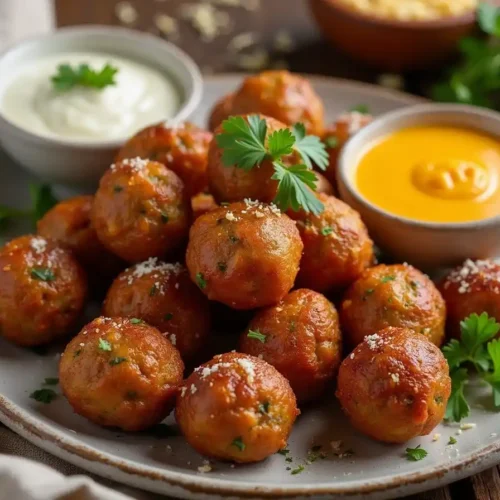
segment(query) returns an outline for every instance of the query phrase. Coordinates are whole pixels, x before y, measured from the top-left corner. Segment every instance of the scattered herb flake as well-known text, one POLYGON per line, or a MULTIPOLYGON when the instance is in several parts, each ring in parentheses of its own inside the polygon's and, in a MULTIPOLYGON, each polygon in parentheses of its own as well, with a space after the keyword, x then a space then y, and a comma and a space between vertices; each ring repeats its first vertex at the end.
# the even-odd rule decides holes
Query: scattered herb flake
POLYGON ((261 343, 265 343, 267 338, 265 334, 262 334, 259 330, 255 330, 255 331, 250 329, 247 334, 247 337, 251 339, 255 339, 261 342, 261 343))
POLYGON ((202 273, 198 272, 196 275, 196 282, 200 289, 205 289, 207 285, 207 283, 205 279, 204 280, 204 276, 202 273))
POLYGON ((119 192, 123 191, 124 188, 123 187, 119 185, 115 185, 113 189, 113 190, 115 193, 119 193, 119 192))
POLYGON ((285 448, 286 449, 282 449, 277 452, 279 454, 285 456, 289 454, 290 452, 289 450, 285 448))
POLYGON ((130 321, 130 323, 135 325, 144 323, 145 322, 141 319, 137 318, 131 318, 130 321))
POLYGON ((325 143, 326 147, 330 149, 334 149, 338 147, 339 143, 339 141, 337 137, 333 136, 328 136, 322 140, 325 143))
POLYGON ((245 450, 246 446, 242 439, 242 437, 237 437, 239 438, 235 438, 231 444, 237 448, 242 452, 245 450))
POLYGON ((45 404, 50 404, 53 400, 57 398, 57 394, 54 390, 45 388, 34 391, 30 396, 30 397, 38 402, 45 404))
POLYGON ((266 402, 261 403, 258 408, 260 413, 264 414, 268 414, 270 405, 270 402, 268 401, 264 401, 266 402))
POLYGON ((381 282, 382 283, 386 283, 392 281, 393 281, 397 278, 393 275, 389 275, 382 277, 381 282))
POLYGON ((299 465, 298 467, 292 470, 291 471, 291 475, 296 475, 302 473, 305 469, 306 468, 302 465, 299 465))
POLYGON ((457 443, 457 440, 452 436, 451 435, 447 444, 449 445, 453 445, 457 443))
POLYGON ((53 271, 51 269, 42 267, 35 267, 31 269, 30 274, 32 278, 47 282, 50 282, 55 280, 55 275, 53 271))
POLYGON ((333 228, 331 227, 323 227, 321 230, 322 235, 325 236, 329 235, 333 233, 333 228))
POLYGON ((224 272, 227 270, 227 264, 223 262, 218 262, 217 265, 219 271, 224 272))
POLYGON ((415 448, 407 448, 405 451, 405 455, 408 460, 413 461, 419 461, 425 458, 428 454, 428 452, 422 448, 421 449, 421 445, 419 445, 415 448))
POLYGON ((100 350, 105 351, 111 351, 112 349, 111 343, 101 337, 99 340, 98 347, 100 350))
POLYGON ((363 114, 368 114, 370 113, 370 109, 368 105, 366 104, 359 104, 350 108, 350 111, 353 112, 357 112, 363 114))
POLYGON ((158 290, 158 287, 154 284, 153 284, 150 289, 149 292, 149 296, 153 297, 154 296, 155 296, 158 290))
POLYGON ((109 363, 111 366, 115 366, 127 361, 127 358, 123 357, 113 357, 109 362, 109 363))

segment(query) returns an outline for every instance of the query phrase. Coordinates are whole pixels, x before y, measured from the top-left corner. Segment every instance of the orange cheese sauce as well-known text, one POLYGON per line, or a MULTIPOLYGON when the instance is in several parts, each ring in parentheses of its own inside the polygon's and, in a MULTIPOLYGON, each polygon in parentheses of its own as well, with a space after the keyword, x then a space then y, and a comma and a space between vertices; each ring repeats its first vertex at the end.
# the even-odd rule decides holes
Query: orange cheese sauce
POLYGON ((500 214, 500 140, 485 133, 471 129, 443 125, 429 126, 408 127, 384 137, 371 145, 362 157, 354 173, 355 186, 360 194, 375 205, 390 213, 412 219, 431 222, 466 222, 489 218, 500 214))

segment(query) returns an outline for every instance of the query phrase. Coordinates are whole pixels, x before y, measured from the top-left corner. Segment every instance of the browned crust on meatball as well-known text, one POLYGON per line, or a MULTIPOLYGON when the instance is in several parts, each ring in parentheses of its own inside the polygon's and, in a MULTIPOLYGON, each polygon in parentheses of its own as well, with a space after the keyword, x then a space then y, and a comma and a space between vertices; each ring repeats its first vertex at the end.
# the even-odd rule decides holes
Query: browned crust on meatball
POLYGON ((345 412, 355 428, 377 440, 393 443, 402 443, 418 436, 429 434, 443 419, 451 389, 451 384, 447 362, 439 349, 422 335, 414 333, 410 329, 389 327, 367 337, 342 363, 339 371, 337 395, 345 412))
POLYGON ((299 402, 304 403, 318 398, 324 391, 328 382, 334 379, 341 361, 342 347, 337 310, 324 296, 311 290, 300 289, 292 292, 276 305, 259 311, 252 320, 240 339, 240 350, 251 355, 260 357, 275 367, 289 382, 299 402), (249 336, 250 331, 264 335, 264 340, 249 336))
POLYGON ((285 447, 298 412, 295 396, 286 379, 273 367, 260 359, 240 353, 228 353, 217 356, 209 362, 196 369, 184 383, 176 403, 176 419, 188 443, 200 453, 210 457, 243 463, 263 460, 285 447))
POLYGON ((110 427, 117 427, 127 431, 139 431, 161 422, 172 410, 178 386, 182 381, 184 365, 177 350, 158 330, 142 322, 120 318, 106 318, 100 317, 89 324, 69 343, 61 358, 59 369, 60 385, 64 394, 76 413, 99 425, 110 427))
POLYGON ((409 265, 380 265, 366 270, 358 280, 351 285, 344 297, 340 310, 341 325, 344 337, 348 344, 355 346, 361 342, 364 337, 389 326, 408 328, 424 335, 432 342, 438 346, 443 343, 445 331, 446 308, 444 300, 432 281, 420 271, 409 265))
POLYGON ((216 300, 236 309, 251 309, 275 304, 285 296, 293 286, 298 269, 303 246, 297 229, 293 221, 274 206, 253 202, 239 202, 210 212, 198 218, 191 228, 186 257, 186 262, 192 279, 210 300, 216 300))
POLYGON ((122 161, 113 165, 103 176, 94 199, 92 211, 92 222, 100 240, 108 249, 128 262, 139 262, 151 257, 163 257, 179 248, 188 235, 191 213, 190 202, 185 192, 182 180, 173 172, 160 163, 136 158, 122 161))
POLYGON ((228 94, 216 102, 210 114, 208 124, 209 130, 213 131, 225 120, 234 113, 232 112, 234 94, 228 94))
POLYGON ((199 193, 199 194, 191 198, 191 204, 193 215, 193 220, 195 220, 202 215, 211 211, 219 207, 219 206, 212 195, 208 193, 199 193))
POLYGON ((87 295, 87 281, 85 273, 70 251, 59 246, 54 242, 38 236, 27 235, 14 239, 0 250, 0 334, 15 344, 28 347, 46 344, 61 338, 71 333, 83 311, 87 295))
POLYGON ((500 322, 500 264, 492 260, 468 260, 452 271, 439 283, 439 289, 446 303, 447 309, 447 330, 450 337, 460 338, 460 322, 473 313, 480 315, 483 311, 500 322))

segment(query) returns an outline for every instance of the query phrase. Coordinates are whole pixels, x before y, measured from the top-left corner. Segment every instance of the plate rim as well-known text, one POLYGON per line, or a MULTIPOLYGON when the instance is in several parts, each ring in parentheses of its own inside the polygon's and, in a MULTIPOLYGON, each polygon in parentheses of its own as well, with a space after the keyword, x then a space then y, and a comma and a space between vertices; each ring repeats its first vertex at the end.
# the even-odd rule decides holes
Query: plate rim
MULTIPOLYGON (((245 481, 232 482, 207 475, 188 474, 169 470, 168 465, 159 472, 135 462, 102 452, 91 446, 61 433, 54 426, 32 416, 24 409, 0 394, 0 422, 35 445, 60 458, 93 473, 119 481, 134 487, 145 488, 137 485, 137 479, 148 481, 149 490, 165 494, 168 487, 178 488, 188 497, 207 495, 223 497, 237 496, 241 498, 290 498, 320 496, 353 497, 365 498, 366 494, 381 495, 395 495, 400 489, 405 488, 405 493, 415 493, 452 482, 484 470, 500 462, 500 438, 479 450, 466 456, 457 463, 451 465, 444 462, 425 471, 392 476, 390 480, 386 478, 371 480, 362 484, 351 483, 340 486, 333 483, 320 483, 304 485, 261 486, 245 481), (475 465, 474 473, 469 473, 467 468, 475 465), (112 471, 104 470, 102 466, 111 467, 112 471)), ((312 84, 319 83, 329 84, 338 88, 358 89, 363 93, 395 99, 409 106, 427 101, 427 99, 368 83, 320 75, 299 73, 310 80, 312 84)), ((224 73, 204 77, 204 84, 226 83, 240 81, 248 74, 242 73, 224 73)))

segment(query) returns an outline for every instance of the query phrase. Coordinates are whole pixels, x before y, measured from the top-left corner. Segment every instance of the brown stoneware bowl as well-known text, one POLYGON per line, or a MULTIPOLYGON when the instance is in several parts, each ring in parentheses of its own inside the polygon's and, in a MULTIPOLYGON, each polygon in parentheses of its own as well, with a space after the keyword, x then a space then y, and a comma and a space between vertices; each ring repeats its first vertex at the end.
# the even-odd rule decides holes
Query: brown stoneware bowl
POLYGON ((458 41, 463 37, 471 34, 475 28, 475 11, 464 15, 429 21, 402 21, 372 17, 354 11, 338 0, 309 0, 311 9, 318 25, 326 37, 336 46, 349 55, 376 68, 395 72, 429 68, 437 65, 447 59, 456 50, 458 41))

